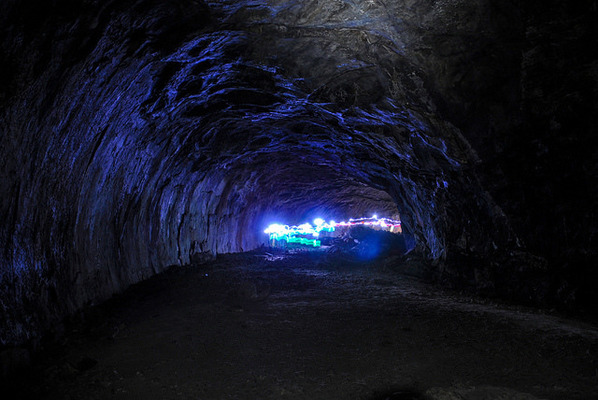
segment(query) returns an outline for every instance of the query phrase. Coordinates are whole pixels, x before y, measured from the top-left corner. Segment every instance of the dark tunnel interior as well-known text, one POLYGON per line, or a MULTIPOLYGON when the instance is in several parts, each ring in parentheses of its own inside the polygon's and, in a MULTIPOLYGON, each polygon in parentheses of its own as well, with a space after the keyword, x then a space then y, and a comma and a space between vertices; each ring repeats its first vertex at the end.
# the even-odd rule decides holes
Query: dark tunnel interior
POLYGON ((64 318, 105 300, 174 266, 188 266, 196 258, 251 251, 267 244, 262 230, 272 222, 298 223, 318 217, 338 220, 372 214, 400 215, 404 232, 415 240, 411 254, 426 268, 428 280, 444 287, 510 302, 591 317, 598 316, 597 261, 598 149, 595 145, 598 83, 597 2, 462 0, 432 1, 406 0, 162 0, 4 0, 0 6, 0 244, 0 349, 32 348, 64 318))

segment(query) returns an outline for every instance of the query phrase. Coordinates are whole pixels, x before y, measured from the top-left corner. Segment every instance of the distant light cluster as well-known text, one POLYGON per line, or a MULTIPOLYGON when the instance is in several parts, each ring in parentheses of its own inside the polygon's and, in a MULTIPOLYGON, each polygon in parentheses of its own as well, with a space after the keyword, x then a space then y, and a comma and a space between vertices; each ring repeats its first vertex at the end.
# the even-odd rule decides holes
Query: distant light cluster
POLYGON ((321 242, 318 238, 322 232, 333 232, 339 227, 348 227, 358 225, 363 225, 388 230, 391 232, 401 232, 401 222, 387 218, 379 218, 375 215, 370 218, 349 219, 349 221, 336 222, 332 220, 326 223, 322 218, 316 218, 313 225, 309 223, 305 223, 297 226, 293 226, 278 224, 272 224, 263 232, 269 235, 269 240, 273 242, 280 241, 316 247, 321 247, 321 242))
POLYGON ((271 241, 280 240, 285 241, 288 243, 295 243, 317 247, 321 246, 321 241, 317 239, 322 231, 329 232, 334 232, 336 223, 333 220, 327 223, 321 218, 314 219, 314 225, 307 223, 302 224, 298 226, 293 226, 278 224, 271 224, 264 232, 269 235, 271 241))

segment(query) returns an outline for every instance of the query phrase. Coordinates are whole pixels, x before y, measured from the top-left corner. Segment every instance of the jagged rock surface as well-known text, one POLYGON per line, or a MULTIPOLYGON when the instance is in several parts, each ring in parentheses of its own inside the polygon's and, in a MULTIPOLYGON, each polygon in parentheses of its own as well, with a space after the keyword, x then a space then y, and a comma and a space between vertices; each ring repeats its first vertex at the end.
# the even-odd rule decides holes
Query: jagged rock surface
POLYGON ((596 5, 590 1, 571 6, 478 0, 384 2, 379 0, 161 1, 6 1, 0 8, 2 62, 0 66, 1 192, 0 209, 2 345, 22 343, 37 336, 73 310, 99 301, 172 265, 189 263, 196 254, 249 250, 261 244, 263 225, 275 219, 301 220, 316 213, 335 218, 378 211, 400 212, 406 229, 417 238, 418 250, 436 263, 436 279, 480 289, 484 293, 529 301, 595 305, 593 262, 596 247, 597 152, 590 139, 596 128, 596 50, 587 44, 595 36, 596 5))

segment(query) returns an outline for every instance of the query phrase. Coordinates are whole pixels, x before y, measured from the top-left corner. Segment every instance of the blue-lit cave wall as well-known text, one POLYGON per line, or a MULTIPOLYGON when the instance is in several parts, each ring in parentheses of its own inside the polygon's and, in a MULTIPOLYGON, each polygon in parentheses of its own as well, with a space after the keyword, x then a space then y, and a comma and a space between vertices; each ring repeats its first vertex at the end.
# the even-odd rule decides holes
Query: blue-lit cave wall
MULTIPOLYGON (((328 217, 400 212, 404 227, 417 239, 417 252, 431 261, 434 278, 451 285, 471 287, 483 293, 539 303, 585 304, 592 300, 578 278, 594 255, 590 250, 596 238, 592 223, 584 222, 571 247, 545 246, 555 232, 541 218, 551 216, 552 204, 531 201, 530 181, 541 182, 543 191, 552 190, 567 174, 562 171, 546 175, 534 168, 550 162, 559 134, 572 139, 567 155, 575 155, 596 122, 588 114, 571 123, 578 104, 596 108, 592 55, 578 60, 565 53, 565 65, 548 68, 542 81, 535 72, 550 55, 542 44, 553 15, 569 15, 577 21, 576 35, 590 35, 584 8, 562 10, 550 4, 536 17, 534 5, 505 4, 491 0, 431 2, 329 1, 169 1, 13 0, 0 5, 1 46, 0 81, 0 213, 1 345, 33 342, 73 311, 102 300, 173 265, 189 264, 196 255, 250 250, 263 243, 262 227, 276 219, 299 220, 319 214, 328 217), (560 110, 559 90, 571 88, 569 101, 551 130, 543 131, 544 109, 535 108, 538 90, 553 89, 546 102, 560 110), (553 82, 571 58, 586 81, 553 82), (563 261, 569 249, 576 249, 577 264, 571 267, 563 261)), ((573 166, 584 189, 595 177, 596 152, 586 155, 590 174, 581 174, 586 164, 573 166)), ((563 198, 556 216, 565 220, 581 221, 574 207, 586 207, 563 198)), ((587 203, 597 196, 592 188, 587 203)), ((566 49, 567 40, 555 41, 566 49)))

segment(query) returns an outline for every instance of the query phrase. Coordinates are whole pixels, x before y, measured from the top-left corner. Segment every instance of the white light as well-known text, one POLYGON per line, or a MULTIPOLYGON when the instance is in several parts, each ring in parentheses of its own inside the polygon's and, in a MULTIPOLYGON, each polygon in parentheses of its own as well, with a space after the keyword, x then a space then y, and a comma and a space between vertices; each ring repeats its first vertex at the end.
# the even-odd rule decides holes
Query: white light
POLYGON ((375 219, 377 219, 378 218, 376 214, 374 214, 373 217, 375 219))
POLYGON ((268 234, 276 234, 281 235, 285 234, 288 230, 289 229, 285 226, 280 224, 271 224, 264 232, 268 234))
POLYGON ((306 223, 302 224, 297 227, 300 233, 309 233, 313 232, 313 228, 310 223, 306 223))
POLYGON ((332 219, 329 223, 330 226, 335 226, 336 224, 337 223, 333 220, 332 219))
POLYGON ((317 218, 314 220, 314 224, 317 226, 320 226, 324 224, 326 222, 321 218, 317 218))

